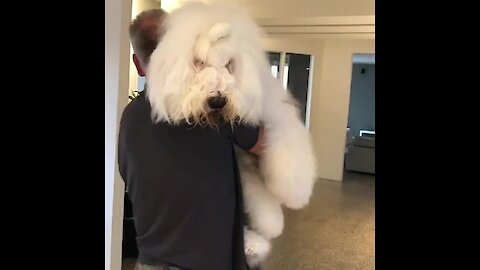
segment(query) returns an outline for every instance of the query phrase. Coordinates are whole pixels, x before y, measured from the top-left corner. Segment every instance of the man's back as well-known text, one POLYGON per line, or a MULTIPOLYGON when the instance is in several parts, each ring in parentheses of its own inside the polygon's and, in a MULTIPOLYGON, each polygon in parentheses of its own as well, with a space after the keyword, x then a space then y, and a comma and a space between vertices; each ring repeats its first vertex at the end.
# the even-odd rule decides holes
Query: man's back
POLYGON ((220 131, 207 127, 194 127, 186 125, 171 126, 166 123, 152 124, 150 106, 143 93, 127 106, 122 116, 119 140, 119 164, 121 175, 127 184, 128 194, 133 206, 139 251, 139 262, 151 265, 163 263, 171 264, 190 269, 200 270, 204 269, 213 270, 245 269, 243 249, 243 241, 241 189, 238 178, 232 142, 236 142, 242 148, 249 149, 256 143, 258 136, 258 129, 238 128, 238 132, 232 133, 228 125, 220 127, 220 131))

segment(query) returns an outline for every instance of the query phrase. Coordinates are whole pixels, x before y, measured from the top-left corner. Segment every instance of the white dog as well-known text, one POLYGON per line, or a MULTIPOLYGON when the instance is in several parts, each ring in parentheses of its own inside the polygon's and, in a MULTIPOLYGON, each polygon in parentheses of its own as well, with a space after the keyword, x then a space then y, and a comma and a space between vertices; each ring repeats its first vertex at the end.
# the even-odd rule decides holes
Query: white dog
POLYGON ((294 209, 302 208, 309 202, 316 174, 315 161, 309 134, 299 116, 299 111, 292 97, 271 74, 265 51, 261 48, 261 30, 250 17, 240 9, 219 4, 209 5, 194 3, 185 6, 171 13, 166 20, 162 29, 162 40, 152 55, 148 69, 148 97, 153 109, 153 117, 155 121, 167 121, 173 125, 185 121, 196 124, 215 126, 219 118, 231 122, 241 122, 264 127, 266 139, 265 152, 259 159, 241 150, 237 150, 244 196, 245 209, 249 218, 249 224, 244 230, 246 258, 250 266, 255 266, 264 260, 270 250, 270 240, 280 235, 283 229, 282 205, 294 209))

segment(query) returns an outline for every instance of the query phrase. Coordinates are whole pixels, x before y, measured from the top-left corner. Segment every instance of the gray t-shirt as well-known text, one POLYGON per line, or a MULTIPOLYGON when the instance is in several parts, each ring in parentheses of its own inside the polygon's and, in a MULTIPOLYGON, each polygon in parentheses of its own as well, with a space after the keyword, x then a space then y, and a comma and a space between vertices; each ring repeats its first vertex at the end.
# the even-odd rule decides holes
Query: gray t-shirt
POLYGON ((222 125, 218 130, 207 127, 194 127, 187 125, 172 126, 167 123, 154 124, 151 119, 151 109, 143 91, 140 96, 134 99, 124 110, 120 126, 118 153, 120 173, 127 185, 128 196, 131 200, 137 235, 137 244, 139 252, 139 261, 144 264, 153 265, 165 263, 187 269, 200 270, 247 270, 243 245, 243 204, 237 166, 234 151, 234 143, 247 151, 257 143, 259 127, 234 126, 233 131, 229 124, 222 125))

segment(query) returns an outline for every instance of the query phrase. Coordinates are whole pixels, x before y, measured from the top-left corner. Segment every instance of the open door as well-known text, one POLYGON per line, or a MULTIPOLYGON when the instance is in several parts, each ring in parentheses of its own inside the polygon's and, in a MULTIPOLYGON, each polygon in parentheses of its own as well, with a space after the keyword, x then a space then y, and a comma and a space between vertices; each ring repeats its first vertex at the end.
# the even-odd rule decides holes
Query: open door
POLYGON ((284 88, 292 93, 293 97, 297 100, 300 106, 301 115, 302 119, 307 127, 309 126, 310 106, 311 89, 313 72, 313 55, 285 52, 268 52, 268 57, 271 67, 272 76, 282 81, 284 88))

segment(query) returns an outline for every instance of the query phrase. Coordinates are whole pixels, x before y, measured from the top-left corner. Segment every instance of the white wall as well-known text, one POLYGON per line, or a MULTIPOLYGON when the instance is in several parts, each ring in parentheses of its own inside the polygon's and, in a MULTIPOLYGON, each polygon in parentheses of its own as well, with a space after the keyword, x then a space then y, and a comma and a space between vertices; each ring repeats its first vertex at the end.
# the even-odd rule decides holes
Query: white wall
POLYGON ((131 0, 105 0, 105 270, 117 270, 121 269, 121 249, 122 231, 123 201, 124 187, 118 173, 116 153, 117 145, 117 132, 120 114, 127 102, 128 84, 128 56, 129 52, 128 33, 128 23, 131 17, 131 0))
POLYGON ((320 67, 315 67, 320 76, 314 79, 314 90, 312 93, 312 100, 310 129, 313 137, 315 150, 318 159, 320 174, 322 178, 337 180, 343 180, 343 168, 344 152, 348 115, 352 66, 353 53, 375 53, 375 40, 325 40, 323 50, 321 65, 320 67))
POLYGON ((237 1, 247 6, 255 18, 270 18, 275 17, 279 18, 292 17, 307 17, 330 16, 348 16, 371 15, 375 15, 375 0, 261 0, 237 0, 237 1))
POLYGON ((300 38, 291 39, 287 38, 287 39, 279 37, 266 36, 262 38, 262 42, 265 49, 269 51, 276 51, 280 52, 284 51, 289 52, 294 52, 308 54, 317 54, 323 52, 323 40, 316 40, 305 38, 304 39, 300 38))
POLYGON ((169 11, 187 2, 197 1, 208 2, 236 2, 246 7, 255 18, 269 18, 278 17, 282 18, 289 17, 307 17, 330 16, 348 16, 371 15, 375 15, 375 0, 260 0, 177 0, 162 0, 162 6, 169 11))

